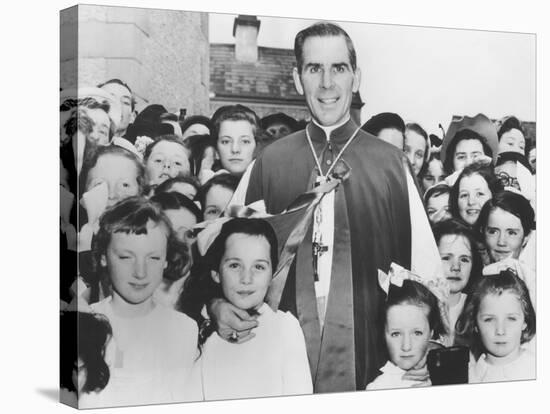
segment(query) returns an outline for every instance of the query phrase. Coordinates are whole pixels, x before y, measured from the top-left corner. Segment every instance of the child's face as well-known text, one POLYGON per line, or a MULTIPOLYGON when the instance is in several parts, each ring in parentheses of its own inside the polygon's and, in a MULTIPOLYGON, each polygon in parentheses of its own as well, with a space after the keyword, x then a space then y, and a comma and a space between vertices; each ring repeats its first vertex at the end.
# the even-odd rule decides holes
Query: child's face
POLYGON ((464 236, 451 234, 442 236, 438 246, 440 255, 442 262, 445 277, 449 281, 450 291, 453 295, 460 292, 467 286, 469 280, 473 262, 470 243, 464 236))
POLYGON ((256 144, 253 131, 253 127, 248 121, 242 120, 227 120, 221 122, 217 143, 217 147, 219 154, 221 163, 224 169, 228 170, 232 175, 239 175, 243 174, 247 167, 252 161, 256 144))
POLYGON ((427 212, 430 223, 435 223, 451 218, 451 214, 449 211, 449 193, 444 193, 429 198, 427 204, 427 212))
POLYGON ((488 200, 492 198, 492 194, 485 179, 480 175, 476 173, 462 178, 459 184, 458 205, 459 214, 465 222, 471 225, 475 224, 479 216, 482 207, 488 200))
POLYGON ((433 333, 430 329, 428 319, 428 310, 424 307, 408 304, 400 304, 392 306, 388 309, 386 317, 385 338, 391 361, 400 368, 404 370, 409 370, 419 363, 426 354, 428 347, 429 340, 433 333))
POLYGON ((112 154, 107 154, 99 158, 95 166, 88 173, 86 190, 89 190, 98 185, 104 182, 108 185, 109 196, 107 206, 111 206, 128 197, 138 195, 139 191, 139 186, 137 180, 138 171, 135 163, 131 160, 123 156, 112 154))
POLYGON ((242 309, 258 308, 263 302, 272 278, 272 266, 270 252, 270 244, 264 236, 255 236, 239 233, 235 233, 228 237, 220 264, 219 272, 214 272, 213 277, 216 282, 221 284, 225 298, 234 305, 242 309))
POLYGON ((454 171, 460 170, 467 166, 471 164, 484 155, 484 151, 482 143, 476 139, 464 139, 457 143, 453 159, 453 163, 454 171))
POLYGON ((170 178, 173 178, 179 175, 190 173, 190 167, 187 152, 183 146, 175 142, 165 141, 161 141, 153 147, 152 151, 146 163, 146 167, 150 185, 157 185, 165 181, 170 178))
POLYGON ((166 257, 167 251, 167 229, 150 221, 147 225, 147 234, 135 234, 113 233, 105 254, 100 261, 103 266, 107 266, 108 272, 114 291, 113 296, 122 298, 126 302, 132 304, 140 304, 148 300, 161 282, 163 277, 163 272, 167 265, 166 257))
POLYGON ((422 179, 422 184, 425 191, 430 187, 444 180, 445 174, 444 176, 443 166, 440 160, 436 159, 432 159, 429 163, 427 170, 425 174, 422 179))
POLYGON ((423 136, 412 130, 407 130, 405 133, 404 151, 412 166, 414 174, 418 175, 422 167, 424 160, 426 149, 426 141, 423 136))
POLYGON ((219 217, 224 211, 226 207, 230 201, 232 197, 234 192, 231 190, 219 185, 213 185, 210 189, 206 195, 205 200, 204 217, 204 221, 213 220, 219 217))
POLYGON ((497 358, 501 358, 502 362, 513 360, 517 355, 521 342, 522 332, 526 327, 523 311, 519 300, 516 294, 510 291, 504 291, 501 295, 489 294, 482 298, 476 320, 477 325, 481 341, 488 354, 497 358))
POLYGON ((487 225, 484 232, 486 242, 491 258, 496 262, 509 257, 518 258, 521 252, 524 239, 524 230, 520 219, 514 215, 502 209, 497 207, 489 215, 487 225))
POLYGON ((499 144, 499 153, 510 151, 517 152, 521 154, 525 154, 525 138, 523 134, 520 130, 516 129, 511 129, 503 134, 500 139, 499 144))

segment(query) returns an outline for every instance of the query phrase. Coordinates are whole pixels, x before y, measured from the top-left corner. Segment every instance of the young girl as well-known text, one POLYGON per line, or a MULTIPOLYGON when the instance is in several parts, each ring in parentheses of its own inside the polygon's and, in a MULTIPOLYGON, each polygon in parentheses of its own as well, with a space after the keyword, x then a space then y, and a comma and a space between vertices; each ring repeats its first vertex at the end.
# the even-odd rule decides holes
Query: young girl
MULTIPOLYGON (((104 186, 106 199, 101 200, 94 198, 92 205, 86 205, 88 214, 88 221, 93 221, 94 218, 89 217, 102 212, 104 207, 110 207, 125 198, 142 194, 145 182, 145 171, 143 165, 137 156, 128 150, 116 145, 101 146, 89 156, 85 161, 82 169, 82 173, 79 178, 80 182, 79 190, 81 191, 80 198, 84 197, 85 193, 93 193, 95 188, 104 186), (101 203, 101 211, 95 213, 96 207, 101 203), (87 209, 93 209, 94 213, 87 209)), ((81 204, 85 204, 89 201, 85 197, 81 204)))
POLYGON ((532 303, 536 303, 536 276, 535 272, 536 266, 536 240, 534 236, 535 222, 535 213, 529 201, 521 195, 511 191, 503 191, 499 193, 483 207, 478 222, 477 230, 484 241, 492 263, 513 263, 513 267, 517 269, 519 275, 528 287, 532 303))
POLYGON ((480 233, 483 237, 488 249, 491 258, 494 263, 510 257, 518 259, 529 238, 531 232, 535 227, 535 213, 528 200, 521 195, 511 191, 502 191, 486 204, 481 211, 477 228, 480 233))
POLYGON ((441 182, 445 179, 445 174, 443 170, 443 165, 440 159, 440 152, 432 152, 428 161, 424 163, 419 175, 423 190, 425 192, 431 187, 441 182))
POLYGON ((240 178, 254 158, 257 143, 256 136, 260 122, 255 112, 243 105, 229 105, 218 109, 212 118, 214 126, 214 131, 213 135, 217 141, 217 149, 220 159, 221 166, 231 174, 240 178))
POLYGON ((430 143, 427 132, 417 123, 410 123, 406 125, 404 143, 404 151, 411 164, 415 176, 418 176, 427 160, 430 154, 430 143))
POLYGON ((448 132, 443 142, 441 152, 441 157, 446 175, 450 175, 464 168, 485 156, 491 157, 496 156, 496 142, 492 142, 496 137, 495 131, 490 120, 481 114, 475 117, 479 118, 479 122, 470 128, 464 128, 453 134, 448 132), (486 137, 473 129, 484 130, 486 137))
POLYGON ((520 122, 515 116, 510 116, 504 120, 498 131, 499 153, 510 151, 514 151, 523 155, 525 155, 526 142, 524 132, 520 122))
MULTIPOLYGON (((149 200, 158 205, 170 221, 171 226, 179 241, 187 245, 188 249, 192 252, 196 238, 193 232, 193 228, 197 223, 202 222, 202 213, 195 203, 183 195, 177 192, 166 192, 157 194, 149 200)), ((180 295, 192 265, 192 255, 189 255, 188 265, 181 269, 181 273, 176 280, 170 280, 165 277, 154 294, 154 298, 157 302, 167 306, 174 307, 180 295)))
POLYGON ((500 273, 482 277, 474 288, 473 294, 469 296, 463 312, 456 325, 457 337, 463 343, 469 346, 474 358, 470 365, 469 378, 469 383, 534 379, 536 375, 536 362, 535 355, 529 350, 521 346, 533 338, 536 330, 536 322, 535 313, 525 283, 512 272, 507 270, 500 273))
POLYGON ((190 165, 189 160, 190 152, 182 139, 175 135, 162 135, 146 148, 144 156, 144 163, 147 171, 148 181, 148 185, 152 187, 157 186, 169 178, 173 178, 179 175, 186 175, 190 174, 190 165))
POLYGON ((447 302, 449 306, 450 344, 452 344, 454 337, 455 324, 463 309, 465 301, 473 285, 481 275, 482 265, 481 258, 476 248, 476 242, 474 233, 467 226, 454 219, 440 222, 435 225, 433 229, 434 235, 439 251, 443 267, 444 275, 449 282, 450 294, 447 302))
POLYGON ((211 278, 209 299, 221 296, 238 308, 256 315, 259 325, 254 331, 255 336, 248 341, 239 344, 237 332, 229 333, 228 338, 222 338, 211 328, 206 330, 200 340, 203 345, 196 369, 202 377, 204 398, 208 400, 305 394, 312 393, 312 383, 303 333, 297 319, 288 312, 273 311, 264 301, 273 273, 277 265, 277 239, 273 229, 265 220, 236 218, 225 223, 206 255, 207 273, 202 277, 211 278))
POLYGON ((223 174, 216 175, 206 182, 200 189, 196 197, 197 201, 200 202, 204 220, 206 221, 215 219, 221 216, 227 206, 231 200, 239 182, 239 178, 233 175, 226 173, 221 173, 223 174))
POLYGON ((438 340, 447 333, 440 309, 439 299, 423 284, 418 281, 406 279, 398 282, 393 280, 395 276, 391 275, 384 310, 383 332, 390 360, 379 370, 383 373, 367 386, 367 390, 395 388, 405 388, 421 384, 417 381, 403 379, 403 375, 417 366, 427 355, 430 339, 438 340))
POLYGON ((449 211, 449 196, 451 189, 446 183, 440 183, 429 188, 424 195, 424 199, 429 221, 431 225, 451 218, 452 217, 449 211))
POLYGON ((453 217, 460 219, 469 225, 474 226, 478 219, 481 210, 484 204, 495 194, 503 189, 502 184, 495 175, 491 166, 482 162, 477 162, 465 167, 452 187, 449 200, 450 209, 453 217))
POLYGON ((105 290, 111 293, 109 297, 91 306, 94 312, 105 315, 112 325, 113 339, 108 355, 111 377, 107 386, 89 405, 97 407, 178 402, 195 399, 198 395, 194 394, 189 378, 196 353, 197 326, 195 322, 185 315, 155 303, 151 296, 164 278, 173 279, 180 275, 182 266, 186 264, 186 249, 178 242, 167 217, 151 202, 139 197, 133 197, 124 200, 106 211, 100 221, 100 229, 94 240, 94 263, 98 272, 105 276, 105 290))

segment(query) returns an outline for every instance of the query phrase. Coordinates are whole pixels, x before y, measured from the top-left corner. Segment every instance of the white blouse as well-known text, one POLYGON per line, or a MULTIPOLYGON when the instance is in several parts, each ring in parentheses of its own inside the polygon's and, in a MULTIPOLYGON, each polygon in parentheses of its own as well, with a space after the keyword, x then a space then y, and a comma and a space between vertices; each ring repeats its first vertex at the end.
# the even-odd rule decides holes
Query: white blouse
POLYGON ((258 327, 254 330, 255 338, 241 344, 231 343, 223 339, 215 332, 209 337, 203 347, 201 356, 195 365, 195 376, 202 376, 203 392, 205 400, 231 399, 288 395, 311 394, 313 389, 304 336, 298 321, 291 313, 279 311, 275 312, 265 303, 259 308, 258 327))

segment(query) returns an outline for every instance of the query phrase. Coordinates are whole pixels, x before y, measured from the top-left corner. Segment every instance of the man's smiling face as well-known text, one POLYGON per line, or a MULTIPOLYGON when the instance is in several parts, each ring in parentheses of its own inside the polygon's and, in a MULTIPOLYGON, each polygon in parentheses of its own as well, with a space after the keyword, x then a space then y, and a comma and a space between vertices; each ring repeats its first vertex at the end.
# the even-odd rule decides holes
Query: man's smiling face
POLYGON ((314 119, 321 125, 328 126, 337 124, 345 120, 349 115, 353 93, 358 91, 360 80, 360 72, 358 68, 353 72, 346 42, 344 36, 314 36, 306 39, 303 46, 303 63, 301 73, 295 68, 293 74, 297 90, 301 95, 305 95, 306 101, 314 119))

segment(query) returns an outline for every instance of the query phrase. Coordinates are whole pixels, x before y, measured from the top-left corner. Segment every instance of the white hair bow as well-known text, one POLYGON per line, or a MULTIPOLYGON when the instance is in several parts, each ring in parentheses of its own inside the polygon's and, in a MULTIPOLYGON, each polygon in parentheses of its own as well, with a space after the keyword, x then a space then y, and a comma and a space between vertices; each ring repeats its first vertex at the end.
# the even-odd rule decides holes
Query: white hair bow
POLYGON ((417 282, 423 285, 435 295, 440 302, 446 302, 450 292, 449 282, 444 278, 426 279, 394 263, 392 263, 387 274, 379 269, 378 272, 378 278, 379 284, 386 294, 387 295, 389 291, 390 283, 398 287, 402 287, 404 280, 409 280, 417 282))

